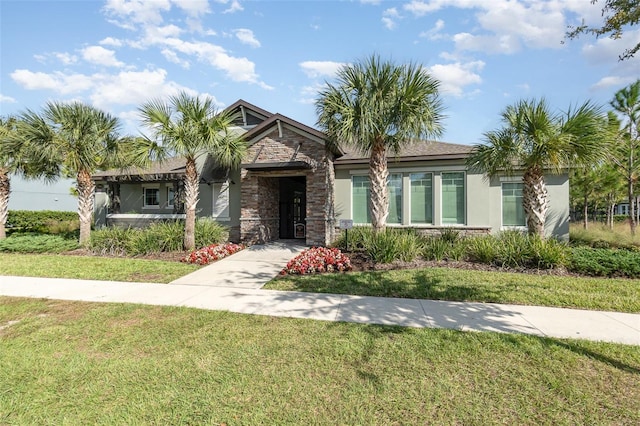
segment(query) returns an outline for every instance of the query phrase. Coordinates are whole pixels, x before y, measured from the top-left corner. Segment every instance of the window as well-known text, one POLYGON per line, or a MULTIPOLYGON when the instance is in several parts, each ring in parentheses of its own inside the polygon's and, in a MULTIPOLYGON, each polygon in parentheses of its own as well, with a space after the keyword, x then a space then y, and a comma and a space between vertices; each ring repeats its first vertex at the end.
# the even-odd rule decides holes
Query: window
MULTIPOLYGON (((353 204, 352 211, 354 223, 358 224, 371 223, 371 214, 369 206, 370 194, 370 182, 368 176, 353 176, 352 181, 352 198, 353 204)), ((387 218, 387 223, 396 224, 402 223, 402 174, 390 174, 388 180, 388 186, 389 214, 387 218)))
POLYGON ((159 207, 159 188, 143 188, 144 195, 143 200, 143 207, 149 208, 154 207, 159 207))
POLYGON ((167 187, 167 208, 172 208, 174 207, 175 193, 174 188, 172 187, 167 187))
POLYGON ((410 175, 411 187, 411 223, 416 224, 433 224, 433 196, 432 173, 416 173, 410 175))
POLYGON ((390 174, 388 180, 388 195, 389 205, 387 223, 394 224, 402 224, 402 174, 390 174))
POLYGON ((464 172, 448 172, 441 175, 442 185, 442 224, 465 224, 465 176, 464 172))
POLYGON ((353 221, 358 224, 371 223, 371 215, 369 207, 370 189, 369 178, 366 176, 353 176, 352 181, 352 206, 353 221))
POLYGON ((525 216, 523 206, 523 184, 520 182, 515 182, 511 183, 502 183, 502 226, 526 226, 525 216))

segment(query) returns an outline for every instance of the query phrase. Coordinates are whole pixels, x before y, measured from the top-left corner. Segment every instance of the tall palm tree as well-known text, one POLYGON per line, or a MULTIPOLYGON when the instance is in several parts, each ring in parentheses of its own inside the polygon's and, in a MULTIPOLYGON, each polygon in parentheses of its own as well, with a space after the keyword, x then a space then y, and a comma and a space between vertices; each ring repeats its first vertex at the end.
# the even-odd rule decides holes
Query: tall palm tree
POLYGON ((199 196, 199 185, 200 175, 196 163, 199 156, 208 155, 221 167, 234 167, 239 165, 246 151, 246 144, 239 135, 229 130, 233 119, 228 113, 216 111, 213 98, 192 96, 184 92, 169 98, 168 103, 158 99, 147 102, 139 108, 143 124, 149 128, 154 138, 148 140, 147 152, 153 152, 156 159, 161 161, 172 155, 185 157, 186 161, 184 199, 186 216, 185 223, 184 248, 189 251, 195 249, 195 214, 199 196))
POLYGON ((78 102, 68 103, 48 102, 41 114, 28 110, 20 115, 17 127, 18 138, 32 154, 32 161, 45 169, 50 176, 75 176, 78 196, 78 209, 80 224, 79 244, 86 244, 90 237, 95 191, 95 185, 91 178, 92 173, 98 170, 119 164, 128 150, 123 148, 117 132, 119 127, 118 119, 94 107, 78 102))
POLYGON ((16 172, 20 167, 20 148, 10 143, 15 130, 15 119, 11 117, 5 118, 0 117, 0 239, 6 238, 6 232, 5 227, 8 216, 8 206, 10 195, 10 175, 16 172))
POLYGON ((328 83, 320 92, 315 106, 319 117, 318 124, 327 134, 332 143, 351 146, 369 156, 369 174, 371 194, 369 204, 374 232, 384 229, 388 213, 387 181, 388 177, 387 152, 398 153, 402 147, 418 140, 431 138, 442 134, 443 107, 438 91, 439 83, 422 66, 415 64, 397 65, 390 61, 384 61, 377 54, 353 65, 345 65, 338 71, 336 84, 328 83))
POLYGON ((485 143, 476 145, 474 151, 468 160, 468 165, 471 170, 484 172, 487 176, 523 174, 523 206, 529 233, 544 237, 544 227, 549 205, 549 201, 545 181, 545 173, 559 173, 572 166, 590 166, 596 164, 606 152, 605 142, 606 120, 599 107, 587 102, 576 108, 571 108, 565 113, 553 113, 545 99, 520 101, 506 108, 502 114, 503 128, 485 133, 485 143))
POLYGON ((616 142, 611 158, 626 180, 629 208, 629 221, 631 234, 635 235, 637 223, 636 218, 636 209, 634 185, 640 173, 640 127, 640 79, 615 93, 614 97, 610 104, 618 115, 620 120, 613 116, 609 119, 619 130, 615 138, 616 142))

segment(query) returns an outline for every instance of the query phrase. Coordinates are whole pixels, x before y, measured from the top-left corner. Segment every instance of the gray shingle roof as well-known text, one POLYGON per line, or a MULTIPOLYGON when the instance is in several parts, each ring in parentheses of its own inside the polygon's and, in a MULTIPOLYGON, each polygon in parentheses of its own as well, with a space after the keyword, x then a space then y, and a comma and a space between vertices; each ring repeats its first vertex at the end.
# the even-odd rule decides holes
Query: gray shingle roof
MULTIPOLYGON (((473 150, 473 146, 468 145, 431 141, 422 141, 408 145, 402 148, 398 155, 395 155, 391 152, 387 152, 387 158, 392 161, 415 161, 426 160, 449 159, 462 159, 467 157, 473 150)), ((368 162, 368 156, 361 153, 352 147, 343 147, 346 154, 335 161, 336 164, 344 164, 368 162)))
POLYGON ((113 169, 97 172, 93 174, 93 179, 100 178, 126 176, 164 175, 167 174, 184 174, 186 165, 186 161, 184 157, 174 157, 161 162, 153 162, 149 168, 142 169, 135 167, 131 167, 124 169, 113 169))

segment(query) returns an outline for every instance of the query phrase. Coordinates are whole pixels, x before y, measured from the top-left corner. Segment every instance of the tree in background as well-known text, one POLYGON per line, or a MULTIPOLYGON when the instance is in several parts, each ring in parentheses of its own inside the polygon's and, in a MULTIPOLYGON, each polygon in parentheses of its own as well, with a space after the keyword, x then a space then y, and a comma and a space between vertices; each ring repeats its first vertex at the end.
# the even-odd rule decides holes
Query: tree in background
POLYGON ((485 143, 476 145, 474 151, 468 159, 468 165, 471 170, 480 171, 490 177, 503 174, 508 176, 523 172, 523 206, 529 233, 545 238, 545 223, 549 205, 548 195, 545 182, 545 173, 560 173, 572 166, 590 166, 597 163, 605 153, 602 143, 605 121, 598 107, 588 102, 563 114, 553 113, 545 100, 522 100, 515 104, 507 107, 502 114, 503 128, 485 133, 485 143))
MULTIPOLYGON (((573 39, 584 33, 592 34, 597 37, 608 34, 610 38, 617 39, 621 38, 626 27, 637 25, 640 21, 640 2, 637 0, 605 0, 602 9, 602 15, 605 21, 601 27, 591 27, 584 24, 576 27, 570 26, 566 35, 569 39, 573 39)), ((625 50, 619 58, 621 60, 632 58, 637 51, 640 50, 640 42, 633 47, 625 50)), ((592 4, 597 3, 597 0, 592 0, 592 4)))
POLYGON ((350 146, 369 156, 370 199, 369 204, 373 230, 377 232, 385 228, 389 205, 387 186, 388 173, 387 162, 387 151, 397 154, 402 147, 416 141, 436 137, 442 133, 443 108, 438 89, 440 84, 422 66, 415 64, 400 65, 381 60, 379 56, 374 55, 353 65, 345 65, 338 71, 336 84, 328 83, 320 92, 315 106, 319 117, 318 124, 326 133, 332 143, 350 146))
POLYGON ((199 198, 199 184, 200 176, 197 166, 197 158, 209 154, 218 166, 227 168, 239 165, 246 152, 246 145, 241 136, 231 131, 232 116, 225 112, 217 112, 212 98, 208 97, 199 98, 183 92, 175 96, 170 97, 168 103, 158 99, 147 102, 139 108, 143 123, 151 132, 153 139, 147 139, 148 144, 142 144, 137 147, 137 157, 145 156, 149 153, 160 162, 171 156, 180 156, 186 158, 185 185, 185 224, 184 247, 188 251, 195 249, 195 224, 196 208, 199 198))
POLYGON ((124 145, 118 134, 119 123, 118 119, 94 107, 78 102, 69 103, 49 102, 40 114, 29 110, 20 115, 16 128, 17 139, 30 153, 31 166, 45 171, 52 178, 63 176, 75 176, 78 199, 78 211, 80 223, 80 244, 86 244, 90 237, 95 191, 95 184, 90 177, 94 172, 117 165, 129 164, 124 160, 129 150, 124 145))
POLYGON ((635 195, 635 190, 634 186, 640 171, 640 137, 639 133, 640 123, 640 79, 634 83, 616 92, 610 104, 615 111, 609 114, 609 120, 613 135, 613 142, 610 158, 624 178, 627 186, 627 195, 629 206, 629 222, 632 235, 635 235, 637 225, 635 195))

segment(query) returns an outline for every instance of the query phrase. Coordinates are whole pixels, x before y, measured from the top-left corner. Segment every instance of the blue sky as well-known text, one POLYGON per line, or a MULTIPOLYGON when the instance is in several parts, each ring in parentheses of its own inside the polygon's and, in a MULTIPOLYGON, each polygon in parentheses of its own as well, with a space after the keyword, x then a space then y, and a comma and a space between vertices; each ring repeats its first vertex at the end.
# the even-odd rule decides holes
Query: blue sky
POLYGON ((567 25, 580 23, 582 19, 591 24, 601 23, 600 4, 592 5, 590 0, 538 0, 286 1, 200 0, 22 1, 0 0, 0 115, 15 114, 26 109, 38 110, 49 100, 80 100, 94 105, 123 119, 123 133, 138 133, 137 106, 152 98, 163 98, 181 91, 213 96, 221 109, 241 98, 271 112, 278 112, 315 127, 316 115, 313 101, 321 84, 331 79, 340 65, 362 59, 375 52, 398 63, 413 61, 422 64, 440 81, 447 116, 443 141, 471 144, 481 142, 482 133, 498 127, 500 110, 522 98, 545 97, 560 111, 588 99, 606 105, 616 91, 640 77, 640 58, 618 62, 620 52, 640 41, 640 29, 629 29, 621 40, 587 36, 562 44, 567 25))

